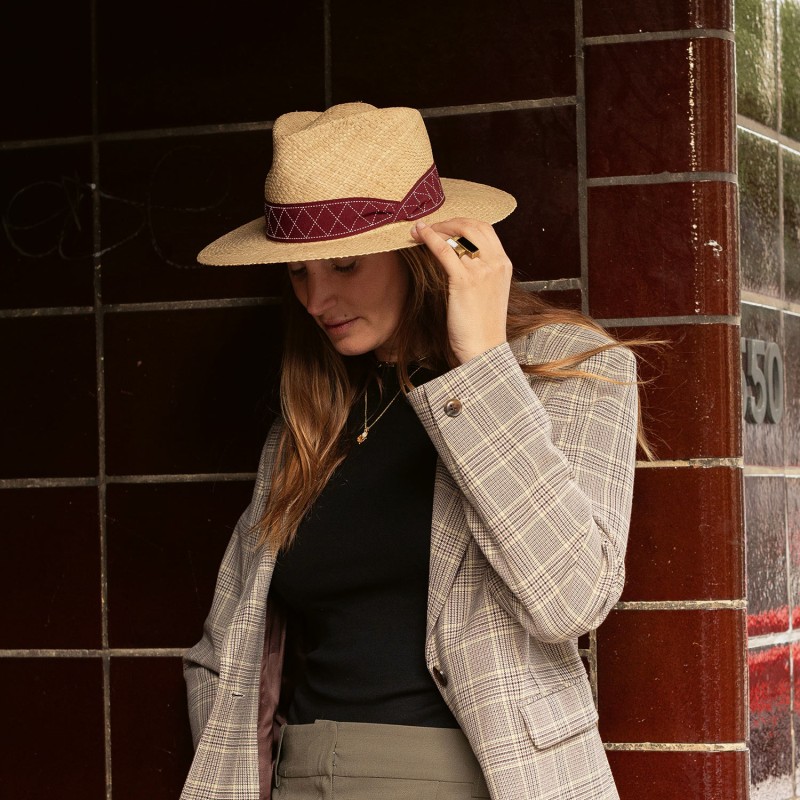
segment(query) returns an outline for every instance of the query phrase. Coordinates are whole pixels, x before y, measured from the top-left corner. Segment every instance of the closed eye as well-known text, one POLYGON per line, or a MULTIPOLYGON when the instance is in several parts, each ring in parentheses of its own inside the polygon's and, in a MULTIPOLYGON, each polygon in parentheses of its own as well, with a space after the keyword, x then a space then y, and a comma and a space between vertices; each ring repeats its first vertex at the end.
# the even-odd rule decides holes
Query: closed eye
POLYGON ((354 261, 349 264, 343 265, 335 265, 335 269, 337 272, 344 273, 351 272, 355 268, 356 262, 354 261))

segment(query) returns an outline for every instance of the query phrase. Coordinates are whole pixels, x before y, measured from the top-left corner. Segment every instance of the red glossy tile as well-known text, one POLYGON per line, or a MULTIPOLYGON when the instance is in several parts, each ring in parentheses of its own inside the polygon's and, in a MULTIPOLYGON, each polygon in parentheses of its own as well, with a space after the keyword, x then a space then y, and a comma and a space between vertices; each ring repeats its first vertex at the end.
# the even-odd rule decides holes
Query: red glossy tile
POLYGON ((668 611, 614 611, 598 630, 598 688, 601 735, 606 742, 732 742, 744 739, 745 717, 744 611, 734 610, 696 611, 672 610, 668 611))
POLYGON ((105 775, 102 666, 99 658, 1 658, 0 663, 0 699, 6 731, 0 751, 0 771, 4 798, 59 798, 63 800, 106 800, 105 775))
POLYGON ((733 64, 731 41, 708 39, 681 39, 592 46, 586 51, 587 157, 589 177, 695 171, 732 171, 735 163, 733 64))
MULTIPOLYGON (((210 609, 216 577, 223 554, 236 522, 249 503, 254 488, 251 480, 212 483, 156 484, 111 484, 107 491, 109 641, 113 647, 189 647, 200 638, 203 623, 210 609)), ((254 473, 257 468, 257 456, 249 467, 254 473)))
POLYGON ((627 578, 622 600, 674 600, 737 599, 744 596, 743 505, 740 471, 726 468, 643 468, 636 471, 631 526, 626 561, 627 578), (675 514, 676 507, 682 510, 678 519, 675 514))
POLYGON ((784 345, 783 349, 784 379, 784 412, 781 424, 784 436, 784 463, 788 466, 800 466, 800 317, 792 314, 783 314, 783 328, 784 345))
POLYGON ((498 223, 495 228, 515 268, 515 274, 521 281, 580 277, 580 254, 578 222, 577 154, 575 140, 575 113, 571 106, 426 118, 426 124, 431 140, 433 152, 441 175, 486 183, 508 191, 516 197, 519 206, 507 219, 498 223))
POLYGON ((0 624, 2 647, 15 649, 30 648, 96 648, 101 646, 101 612, 100 555, 97 489, 89 487, 5 489, 0 492, 0 517, 3 521, 3 557, 0 562, 0 624))
POLYGON ((281 337, 280 306, 271 305, 254 307, 203 309, 184 311, 105 314, 106 426, 107 468, 109 474, 209 473, 253 470, 268 429, 278 407, 276 392, 281 337))
POLYGON ((222 6, 212 0, 202 0, 192 5, 191 14, 182 6, 165 5, 154 0, 140 0, 134 14, 119 14, 114 7, 104 3, 97 6, 97 53, 99 126, 102 132, 253 121, 273 118, 286 110, 324 108, 324 24, 322 0, 274 6, 233 0, 222 6))
POLYGON ((186 695, 180 658, 114 658, 111 662, 111 724, 113 793, 115 800, 138 800, 145 798, 178 798, 191 763, 193 751, 186 704, 186 695))
POLYGON ((73 3, 55 4, 48 7, 44 16, 42 7, 26 3, 7 4, 4 8, 0 53, 3 76, 4 108, 1 137, 5 140, 16 140, 87 134, 91 132, 91 0, 79 0, 73 3))
POLYGON ((3 223, 0 235, 0 308, 18 308, 93 305, 92 227, 90 146, 87 145, 10 150, 0 153, 0 202, 3 208, 3 223))
POLYGON ((378 18, 356 4, 340 3, 331 10, 333 102, 366 99, 377 105, 445 106, 570 95, 575 95, 575 32, 573 3, 562 0, 547 3, 518 0, 498 0, 492 4, 472 3, 467 6, 452 0, 435 3, 412 2, 402 6, 384 5, 378 18), (461 43, 474 40, 478 36, 479 46, 444 46, 444 40, 461 43))
POLYGON ((594 187, 589 190, 589 294, 591 315, 600 318, 707 314, 730 315, 737 313, 739 300, 737 249, 736 189, 733 184, 716 182, 594 187))
POLYGON ((0 478, 91 476, 97 475, 97 420, 95 333, 95 319, 90 315, 19 318, 0 319, 0 367, 5 389, 0 395, 0 478))
POLYGON ((694 28, 717 29, 732 29, 732 3, 728 0, 705 0, 701 3, 674 2, 674 0, 591 0, 583 4, 583 19, 584 35, 588 37, 632 33, 685 30, 694 28))
MULTIPOLYGON (((753 403, 756 407, 768 404, 755 419, 764 418, 757 422, 745 417, 743 421, 743 442, 745 463, 749 465, 781 466, 784 462, 784 436, 791 428, 792 412, 783 415, 778 422, 772 422, 767 413, 767 408, 773 409, 772 420, 775 416, 774 405, 792 405, 792 397, 784 390, 783 398, 774 389, 762 395, 763 387, 769 385, 766 379, 767 363, 767 347, 774 343, 783 356, 784 370, 784 382, 797 380, 792 376, 793 361, 798 357, 785 347, 781 320, 782 312, 744 303, 741 308, 741 339, 763 342, 764 354, 760 356, 750 345, 750 352, 740 353, 742 393, 753 399, 742 401, 753 403)), ((774 388, 776 379, 774 373, 772 379, 774 388)), ((771 355, 770 362, 774 363, 771 355)))
POLYGON ((779 477, 746 476, 745 481, 745 504, 747 563, 748 633, 752 636, 789 630, 789 600, 787 592, 786 529, 786 505, 784 479, 779 477))
POLYGON ((779 298, 781 290, 780 221, 780 197, 778 189, 779 144, 739 128, 737 132, 738 150, 738 168, 740 219, 741 281, 743 289, 779 298))
POLYGON ((746 752, 682 752, 612 751, 606 752, 621 800, 716 800, 747 800, 749 781, 746 752))
POLYGON ((645 383, 642 390, 644 421, 658 460, 668 460, 707 457, 729 457, 741 455, 739 342, 738 327, 722 325, 698 325, 624 328, 615 329, 614 333, 625 340, 645 336, 668 342, 661 351, 651 348, 641 348, 639 376, 645 383))
POLYGON ((197 253, 215 238, 263 214, 263 183, 271 162, 272 138, 271 130, 184 138, 168 138, 104 143, 100 149, 102 199, 101 203, 102 285, 104 303, 278 295, 284 270, 280 265, 219 267, 200 266, 196 261, 197 253))
POLYGON ((767 797, 787 797, 791 795, 792 763, 792 745, 790 693, 789 644, 776 647, 748 651, 749 680, 751 779, 754 789, 752 796, 759 796, 756 792, 760 784, 767 789, 767 797), (790 794, 783 793, 788 789, 790 794))

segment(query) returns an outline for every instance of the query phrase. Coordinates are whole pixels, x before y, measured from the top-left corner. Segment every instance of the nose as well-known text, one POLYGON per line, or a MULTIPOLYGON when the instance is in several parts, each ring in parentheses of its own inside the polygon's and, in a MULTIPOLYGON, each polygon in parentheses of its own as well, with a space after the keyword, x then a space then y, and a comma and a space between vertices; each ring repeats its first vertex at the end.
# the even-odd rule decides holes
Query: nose
POLYGON ((305 295, 301 300, 310 314, 315 317, 319 316, 334 305, 336 298, 334 288, 329 278, 324 272, 309 269, 304 283, 305 295))

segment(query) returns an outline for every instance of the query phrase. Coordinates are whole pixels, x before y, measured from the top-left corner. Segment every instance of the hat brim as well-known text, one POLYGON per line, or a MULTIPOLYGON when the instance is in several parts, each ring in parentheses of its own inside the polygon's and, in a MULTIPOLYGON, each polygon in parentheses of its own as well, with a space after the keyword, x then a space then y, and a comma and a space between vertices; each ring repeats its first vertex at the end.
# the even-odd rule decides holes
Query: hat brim
MULTIPOLYGON (((265 232, 266 224, 263 216, 228 233, 206 246, 197 256, 198 262, 205 265, 224 266, 266 264, 347 257, 395 250, 419 245, 410 235, 412 221, 396 222, 345 238, 308 242, 278 242, 268 239, 265 232)), ((422 218, 428 225, 455 217, 467 217, 494 223, 508 216, 516 207, 516 199, 506 192, 487 185, 456 179, 441 178, 446 201, 435 212, 422 218)))

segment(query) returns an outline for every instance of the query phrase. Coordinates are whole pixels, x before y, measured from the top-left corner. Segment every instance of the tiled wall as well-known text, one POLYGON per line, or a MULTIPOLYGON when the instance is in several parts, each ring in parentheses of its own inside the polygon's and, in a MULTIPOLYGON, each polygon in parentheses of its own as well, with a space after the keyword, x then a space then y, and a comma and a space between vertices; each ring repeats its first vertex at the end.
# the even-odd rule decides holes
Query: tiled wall
MULTIPOLYGON (((521 278, 560 303, 579 305, 620 333, 665 338, 668 348, 645 353, 646 403, 658 460, 638 469, 627 586, 621 603, 598 632, 581 641, 601 712, 601 729, 623 800, 738 800, 747 794, 745 646, 733 38, 730 0, 509 0, 386 6, 379 17, 330 0, 282 5, 202 1, 186 13, 146 0, 130 15, 88 0, 52 14, 44 31, 37 7, 18 4, 6 11, 7 97, 0 154, 4 230, 0 239, 0 509, 4 555, 0 562, 0 704, 15 730, 0 749, 0 780, 9 797, 164 800, 177 796, 191 756, 179 656, 199 636, 225 540, 249 496, 262 440, 274 412, 280 322, 275 268, 200 268, 193 256, 205 242, 260 213, 262 180, 269 165, 271 119, 282 112, 356 99, 423 108, 441 174, 491 182, 518 195, 519 211, 497 226, 521 278)), ((790 660, 786 643, 769 667, 779 672, 790 660)))
MULTIPOLYGON (((741 214, 742 337, 776 344, 783 361, 783 412, 778 421, 744 422, 745 501, 748 572, 748 653, 750 684, 751 798, 778 800, 800 797, 800 774, 795 741, 800 731, 797 720, 800 668, 800 490, 800 0, 737 0, 738 150, 741 214)), ((773 399, 780 405, 779 386, 773 373, 773 399)), ((757 400, 755 385, 760 379, 759 374, 746 391, 757 400)), ((756 366, 761 367, 766 357, 755 357, 756 366)), ((744 354, 743 370, 749 366, 744 354)))

